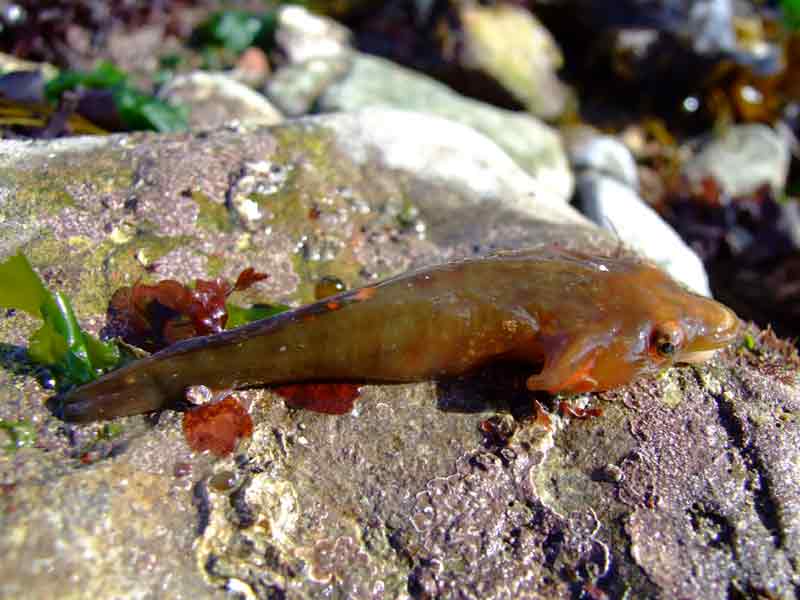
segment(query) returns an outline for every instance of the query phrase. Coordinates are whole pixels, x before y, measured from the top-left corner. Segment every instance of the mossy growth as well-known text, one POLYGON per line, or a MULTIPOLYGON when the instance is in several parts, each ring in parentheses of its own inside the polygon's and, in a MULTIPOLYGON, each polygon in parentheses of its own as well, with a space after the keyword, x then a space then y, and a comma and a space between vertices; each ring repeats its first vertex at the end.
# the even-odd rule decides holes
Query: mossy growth
POLYGON ((143 225, 129 241, 109 248, 104 244, 100 245, 105 256, 103 267, 107 287, 112 291, 124 285, 129 285, 139 278, 146 278, 148 274, 148 268, 174 249, 189 244, 190 240, 184 236, 168 237, 160 236, 153 233, 151 228, 143 225))
POLYGON ((295 273, 299 276, 300 282, 294 294, 294 298, 301 304, 311 303, 317 300, 315 288, 323 277, 334 277, 344 282, 349 290, 362 284, 359 273, 362 268, 349 249, 344 249, 335 259, 318 261, 306 259, 300 251, 292 256, 292 261, 295 273))
POLYGON ((198 207, 198 211, 197 223, 199 227, 209 230, 223 232, 227 233, 233 231, 233 223, 230 213, 224 204, 215 201, 204 193, 194 189, 191 193, 191 197, 198 207))
POLYGON ((12 453, 22 448, 31 447, 35 445, 36 441, 36 432, 32 424, 25 421, 11 421, 0 419, 0 430, 4 433, 7 440, 2 446, 4 451, 8 453, 12 453))
POLYGON ((5 204, 0 212, 4 218, 27 218, 59 214, 63 209, 81 206, 90 207, 97 204, 97 196, 110 194, 116 191, 129 188, 133 180, 133 171, 120 165, 127 164, 119 152, 109 151, 108 146, 99 149, 83 150, 77 147, 75 151, 46 157, 39 157, 34 154, 29 157, 24 155, 9 167, 0 169, 0 187, 12 189, 16 195, 15 202, 5 204))

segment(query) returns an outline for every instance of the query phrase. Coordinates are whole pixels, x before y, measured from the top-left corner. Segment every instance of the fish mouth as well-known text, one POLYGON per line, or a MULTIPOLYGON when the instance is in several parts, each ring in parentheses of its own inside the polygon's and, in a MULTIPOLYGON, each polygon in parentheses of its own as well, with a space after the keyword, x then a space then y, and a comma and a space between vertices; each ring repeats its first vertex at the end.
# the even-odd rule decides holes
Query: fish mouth
POLYGON ((702 350, 684 353, 680 358, 679 362, 689 364, 701 364, 711 359, 717 352, 718 348, 714 349, 702 350))
POLYGON ((683 363, 696 364, 705 362, 712 358, 716 352, 733 343, 738 336, 741 329, 741 321, 733 311, 721 305, 717 305, 723 310, 718 313, 719 317, 713 325, 704 327, 683 352, 677 362, 683 363))
POLYGON ((738 335, 742 327, 741 321, 734 311, 724 306, 720 305, 723 310, 723 317, 718 321, 713 329, 708 335, 711 341, 716 343, 720 346, 724 346, 730 344, 738 335))

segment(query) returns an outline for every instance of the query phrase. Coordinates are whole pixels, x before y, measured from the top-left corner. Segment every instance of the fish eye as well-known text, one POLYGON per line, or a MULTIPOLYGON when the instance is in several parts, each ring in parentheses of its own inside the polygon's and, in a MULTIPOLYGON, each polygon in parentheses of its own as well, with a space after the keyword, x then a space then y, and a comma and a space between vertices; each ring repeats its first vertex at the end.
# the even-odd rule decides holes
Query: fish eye
POLYGON ((669 322, 659 325, 653 332, 651 338, 651 348, 654 353, 663 358, 672 358, 678 351, 683 341, 683 333, 680 327, 674 322, 669 322))
POLYGON ((656 349, 659 354, 666 357, 670 357, 675 353, 676 349, 674 344, 669 341, 658 341, 656 347, 656 349))

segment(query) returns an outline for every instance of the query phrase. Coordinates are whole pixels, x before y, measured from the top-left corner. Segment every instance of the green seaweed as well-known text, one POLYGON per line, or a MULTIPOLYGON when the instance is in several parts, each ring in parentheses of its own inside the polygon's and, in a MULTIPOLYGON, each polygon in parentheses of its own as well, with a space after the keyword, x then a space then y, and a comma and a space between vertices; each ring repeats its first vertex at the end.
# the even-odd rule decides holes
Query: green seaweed
POLYGON ((800 29, 800 0, 781 0, 780 5, 783 15, 783 20, 786 26, 795 30, 800 29))
POLYGON ((99 431, 98 430, 97 437, 98 441, 109 441, 114 439, 118 437, 122 434, 123 430, 122 424, 114 423, 105 423, 99 431))
POLYGON ((249 308, 244 308, 230 303, 226 303, 226 307, 228 314, 228 319, 226 325, 226 329, 231 329, 248 323, 254 321, 270 317, 288 310, 291 307, 280 304, 273 305, 261 304, 256 304, 249 308))
POLYGON ((43 321, 42 326, 34 332, 29 341, 28 354, 32 360, 49 368, 57 378, 59 387, 87 383, 118 364, 121 355, 115 344, 101 341, 80 328, 69 300, 62 293, 49 291, 31 266, 27 258, 19 252, 0 264, 0 306, 10 309, 21 310, 43 321))
POLYGON ((755 338, 749 332, 744 335, 742 343, 745 348, 750 351, 755 351, 757 346, 755 338))
POLYGON ((21 448, 30 447, 34 445, 36 441, 36 433, 32 424, 24 421, 11 421, 0 419, 0 430, 5 432, 9 440, 2 448, 7 452, 15 452, 21 448))
POLYGON ((104 61, 91 71, 64 71, 45 85, 45 96, 52 102, 58 101, 65 92, 81 87, 92 89, 101 89, 110 91, 116 109, 122 122, 131 130, 152 130, 162 132, 185 131, 188 127, 185 111, 181 108, 172 106, 153 96, 140 91, 130 85, 127 74, 112 64, 104 61))
POLYGON ((224 48, 229 51, 238 54, 252 46, 258 46, 265 50, 270 50, 274 42, 274 34, 277 28, 277 13, 273 10, 260 13, 240 10, 223 10, 213 14, 196 28, 192 35, 192 41, 194 45, 203 48, 224 48))

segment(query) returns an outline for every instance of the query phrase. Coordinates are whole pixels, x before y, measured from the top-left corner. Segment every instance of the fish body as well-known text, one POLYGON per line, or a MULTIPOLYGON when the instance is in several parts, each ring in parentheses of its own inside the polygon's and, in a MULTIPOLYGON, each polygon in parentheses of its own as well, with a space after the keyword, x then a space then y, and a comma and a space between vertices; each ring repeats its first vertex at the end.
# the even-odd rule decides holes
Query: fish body
POLYGON ((232 389, 304 382, 406 382, 462 376, 498 360, 530 363, 532 371, 527 387, 556 393, 604 390, 623 385, 641 374, 656 371, 676 362, 697 362, 733 340, 740 324, 733 311, 717 302, 686 291, 656 267, 634 259, 591 256, 552 248, 498 253, 484 258, 468 259, 416 270, 222 333, 183 341, 71 391, 61 400, 64 419, 84 422, 161 409, 182 398, 187 387, 195 385, 232 389))

